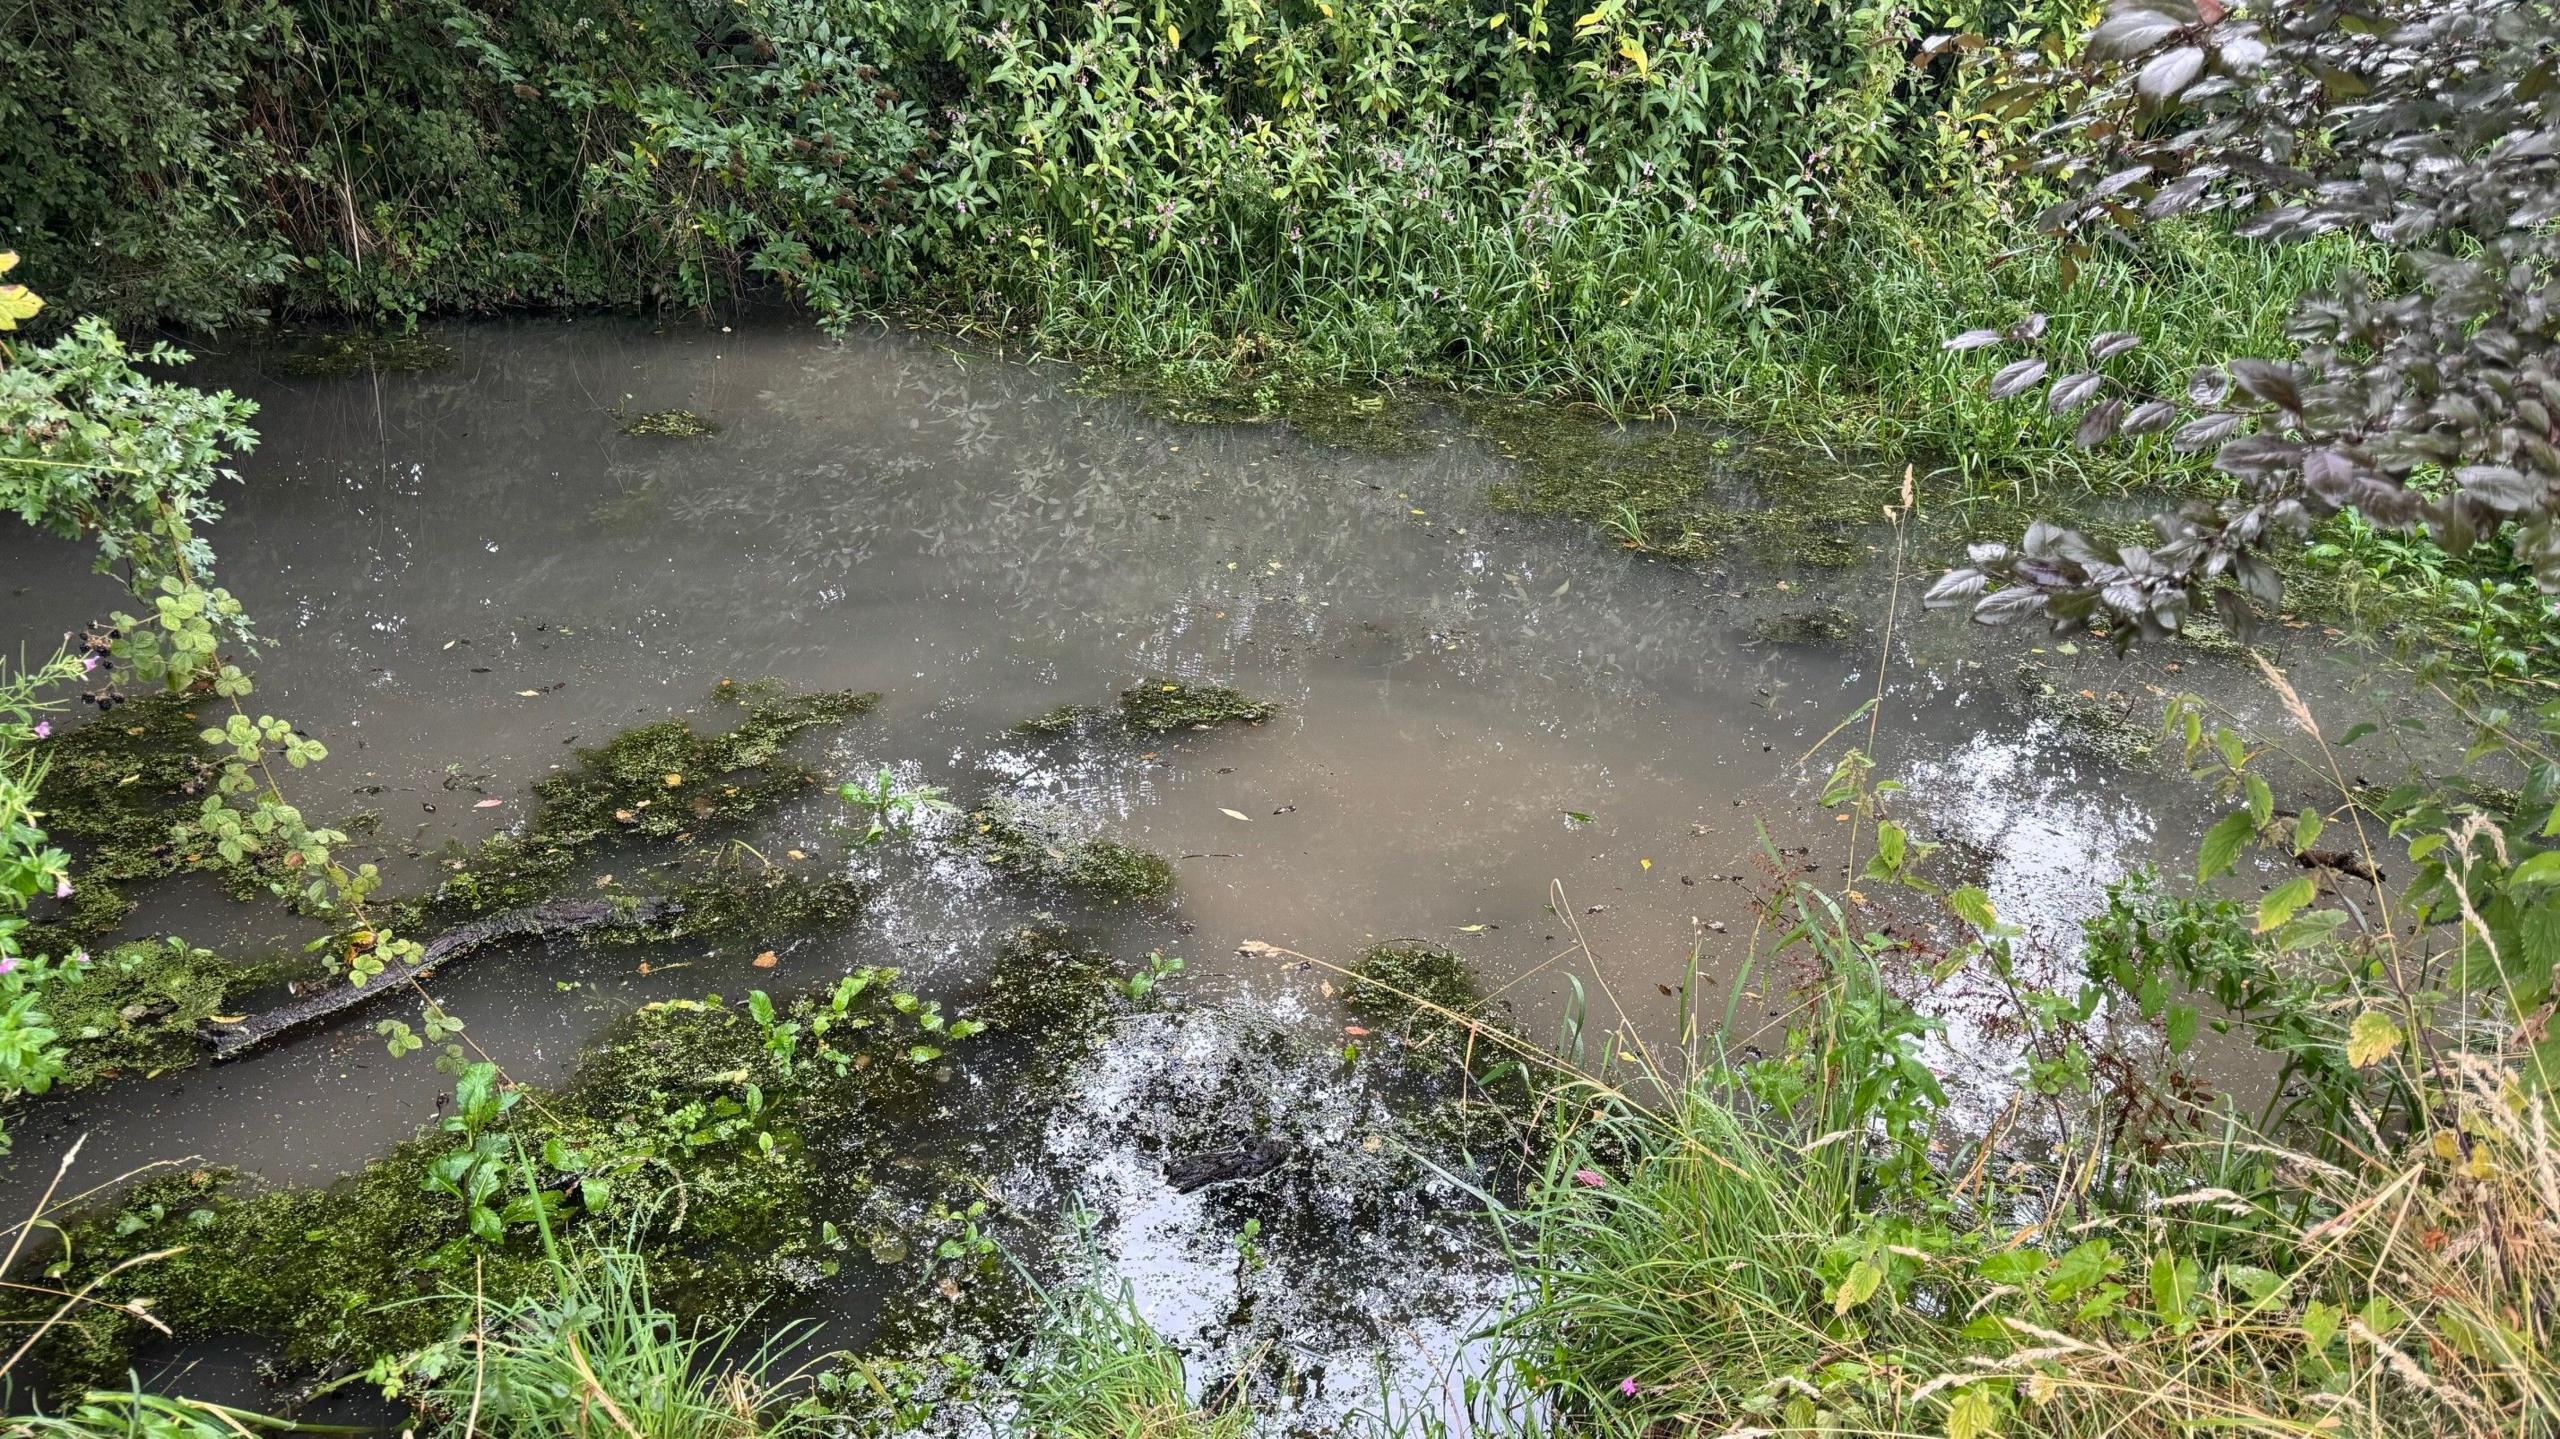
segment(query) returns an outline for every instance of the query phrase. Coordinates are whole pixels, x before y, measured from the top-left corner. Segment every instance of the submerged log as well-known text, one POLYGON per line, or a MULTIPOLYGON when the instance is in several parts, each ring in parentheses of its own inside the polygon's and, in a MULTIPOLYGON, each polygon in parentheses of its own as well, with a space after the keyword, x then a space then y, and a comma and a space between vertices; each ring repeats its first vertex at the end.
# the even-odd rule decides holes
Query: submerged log
POLYGON ((1167 1181, 1176 1192, 1188 1194, 1215 1182, 1256 1179, 1278 1168, 1296 1152, 1296 1145, 1275 1137, 1247 1147, 1203 1153, 1176 1159, 1166 1166, 1167 1181))
POLYGON ((210 1022, 201 1029, 216 1063, 231 1060, 291 1034, 394 992, 448 964, 463 960, 491 941, 515 938, 555 938, 605 927, 646 925, 681 912, 682 905, 667 899, 644 899, 636 902, 581 898, 552 900, 472 920, 446 931, 427 944, 417 960, 388 967, 362 985, 340 984, 310 998, 231 1023, 210 1022))

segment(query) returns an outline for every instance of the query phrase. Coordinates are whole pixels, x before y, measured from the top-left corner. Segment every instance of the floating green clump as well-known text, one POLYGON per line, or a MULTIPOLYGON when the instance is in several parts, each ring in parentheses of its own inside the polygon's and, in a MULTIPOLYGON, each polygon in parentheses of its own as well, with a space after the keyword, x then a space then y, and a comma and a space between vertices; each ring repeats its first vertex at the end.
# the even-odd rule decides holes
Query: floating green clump
POLYGON ((1350 998, 1355 1011, 1375 1027, 1399 1029, 1418 1039, 1463 1027, 1464 1021, 1480 1014, 1485 998, 1468 962, 1456 952, 1424 941, 1406 940, 1370 948, 1350 969, 1356 983, 1350 998))
POLYGON ((1822 606, 1808 609, 1789 610, 1760 616, 1751 625, 1752 639, 1763 644, 1836 644, 1855 638, 1863 628, 1855 614, 1840 606, 1822 606))
POLYGON ((295 978, 321 976, 322 966, 299 956, 256 964, 237 963, 175 939, 122 945, 59 973, 45 991, 45 1009, 63 1044, 64 1070, 55 1087, 71 1090, 129 1074, 152 1074, 194 1065, 204 1054, 198 1027, 215 1015, 225 1013, 245 997, 295 978))
POLYGON ((970 814, 960 839, 967 851, 997 870, 1043 883, 1053 884, 1111 904, 1158 899, 1171 893, 1175 879, 1172 863, 1156 854, 1106 839, 1073 837, 1059 812, 1009 800, 1000 800, 970 814))
POLYGON ((717 433, 718 426, 694 412, 684 409, 668 409, 638 415, 623 426, 624 434, 643 437, 689 439, 709 437, 717 433))
POLYGON ((1278 712, 1275 705, 1249 697, 1229 687, 1153 679, 1122 692, 1118 712, 1130 730, 1145 733, 1161 733, 1181 729, 1202 729, 1229 722, 1260 723, 1278 712))
MULTIPOLYGON (((1186 729, 1207 729, 1223 723, 1261 723, 1279 712, 1276 704, 1254 699, 1230 687, 1158 679, 1148 681, 1121 692, 1116 712, 1117 721, 1130 732, 1151 735, 1186 729)), ((1068 705, 1019 722, 1013 727, 1017 733, 1044 736, 1075 734, 1102 726, 1115 718, 1115 712, 1088 705, 1068 705)))
POLYGON ((1099 724, 1106 718, 1107 712, 1095 706, 1070 704, 1018 722, 1013 728, 1016 733, 1046 737, 1074 734, 1099 724))
POLYGON ((1884 506, 1898 498, 1900 478, 1879 467, 1856 469, 1801 461, 1764 450, 1747 453, 1732 434, 1704 427, 1628 429, 1560 418, 1549 408, 1528 405, 1478 404, 1469 411, 1475 427, 1521 465, 1518 477, 1492 490, 1495 507, 1530 514, 1564 515, 1594 524, 1629 549, 1693 560, 1709 559, 1733 545, 1769 565, 1845 569, 1873 556, 1884 506))
POLYGON ((724 681, 715 697, 745 708, 740 722, 724 733, 699 734, 686 719, 672 719, 636 727, 595 748, 580 750, 577 768, 545 779, 534 789, 540 806, 525 834, 494 836, 470 852, 451 852, 435 908, 474 915, 514 907, 551 895, 575 868, 581 852, 612 836, 667 841, 699 828, 744 823, 817 783, 816 774, 781 757, 783 747, 804 731, 842 723, 875 707, 877 694, 848 692, 797 694, 724 681))
MULTIPOLYGON (((317 1374, 442 1339, 469 1309, 443 1297, 479 1289, 496 1305, 542 1282, 544 1245, 536 1207, 557 1237, 633 1244, 649 1259, 662 1302, 685 1318, 728 1319, 803 1289, 830 1265, 827 1215, 852 1225, 876 1170, 898 1155, 902 1134, 928 1111, 942 1051, 975 1027, 898 988, 894 971, 869 968, 791 1002, 676 1001, 647 1006, 624 1019, 560 1091, 505 1091, 486 1065, 463 1072, 448 1119, 350 1178, 327 1188, 261 1189, 226 1171, 199 1171, 149 1183, 67 1229, 65 1286, 78 1289, 139 1254, 180 1251, 104 1279, 93 1295, 106 1306, 145 1296, 183 1341, 230 1333, 279 1341, 289 1367, 317 1374)), ((120 1377, 146 1332, 132 1317, 102 1306, 48 1334, 44 1357, 51 1373, 74 1381, 120 1377)), ((52 1301, 34 1294, 0 1297, 10 1317, 37 1317, 52 1301)))
POLYGON ((773 934, 843 921, 859 913, 869 896, 863 887, 840 876, 814 878, 771 867, 747 870, 722 855, 699 873, 682 879, 667 892, 683 906, 671 926, 650 937, 773 934))
POLYGON ((365 373, 416 373, 442 368, 455 362, 453 349, 413 333, 344 333, 305 336, 267 358, 267 369, 291 378, 338 378, 365 373))
POLYGON ((120 886, 171 874, 183 862, 170 843, 173 823, 211 783, 215 771, 198 739, 194 695, 157 693, 104 712, 40 745, 45 768, 36 803, 49 838, 73 854, 76 890, 60 908, 39 914, 24 947, 33 952, 65 953, 114 929, 134 907, 120 886))
POLYGON ((973 1011, 994 1030, 1028 1047, 1038 1074, 1053 1077, 1100 1042, 1115 1019, 1131 1009, 1122 973, 1110 954, 1080 945, 1072 934, 1056 927, 1024 928, 1007 937, 998 948, 986 994, 973 1011))

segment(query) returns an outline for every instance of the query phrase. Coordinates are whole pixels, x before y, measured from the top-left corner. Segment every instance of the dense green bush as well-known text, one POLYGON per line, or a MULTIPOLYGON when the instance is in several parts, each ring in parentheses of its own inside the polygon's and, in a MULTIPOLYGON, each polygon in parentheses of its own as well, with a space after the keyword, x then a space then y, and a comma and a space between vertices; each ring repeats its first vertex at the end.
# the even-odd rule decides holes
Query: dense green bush
POLYGON ((1661 337, 1719 312, 1783 324, 1772 259, 1837 224, 1851 195, 1940 195, 1973 168, 1963 113, 1988 71, 1911 59, 1926 30, 1973 28, 2027 42, 2069 6, 1946 0, 1905 7, 1764 0, 1606 0, 1577 17, 1507 0, 1222 0, 890 5, 874 0, 435 1, 393 8, 322 0, 114 0, 101 7, 19 7, 0 21, 0 124, 22 157, 9 223, 41 289, 126 322, 222 323, 276 308, 380 315, 541 302, 708 303, 770 278, 832 318, 907 297, 988 316, 1138 300, 1148 280, 1208 311, 1230 343, 1288 326, 1300 284, 1319 276, 1379 311, 1456 308, 1472 322, 1448 341, 1468 363, 1536 364, 1565 326, 1614 308, 1661 337))

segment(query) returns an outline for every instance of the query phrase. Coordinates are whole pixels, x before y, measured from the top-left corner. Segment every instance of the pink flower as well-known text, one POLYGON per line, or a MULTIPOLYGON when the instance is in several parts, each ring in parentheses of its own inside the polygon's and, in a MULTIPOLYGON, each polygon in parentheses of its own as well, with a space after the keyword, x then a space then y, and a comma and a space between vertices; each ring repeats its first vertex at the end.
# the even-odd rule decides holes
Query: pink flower
POLYGON ((0 955, 0 975, 4 975, 14 971, 18 966, 19 961, 16 955, 0 955))
POLYGON ((57 885, 54 898, 61 899, 68 899, 74 892, 73 886, 66 876, 57 876, 57 885))
POLYGON ((97 655, 93 653, 84 653, 81 658, 81 666, 84 674, 93 672, 97 665, 98 661, 97 655))
POLYGON ((1577 1183, 1594 1188, 1604 1187, 1607 1183, 1606 1177, 1590 1168, 1576 1169, 1572 1177, 1577 1183))
POLYGON ((1618 1387, 1621 1394, 1628 1397, 1635 1397, 1639 1392, 1639 1386, 1636 1380, 1631 1376, 1623 1379, 1618 1387))
POLYGON ((69 961, 76 965, 85 966, 91 963, 91 958, 85 949, 74 949, 68 956, 69 961))
POLYGON ((39 720, 33 728, 33 734, 35 738, 40 740, 50 738, 51 732, 50 720, 39 720))

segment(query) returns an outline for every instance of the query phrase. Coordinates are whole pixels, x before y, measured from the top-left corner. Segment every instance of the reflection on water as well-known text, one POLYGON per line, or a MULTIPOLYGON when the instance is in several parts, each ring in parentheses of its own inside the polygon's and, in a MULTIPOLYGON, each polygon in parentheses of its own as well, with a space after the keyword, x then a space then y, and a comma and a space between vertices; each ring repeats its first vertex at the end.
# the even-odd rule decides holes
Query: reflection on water
MULTIPOLYGON (((1186 956, 1197 1002, 1241 996, 1319 1028, 1341 1021, 1336 1001, 1235 951, 1247 939, 1346 960, 1370 942, 1415 934, 1473 956, 1543 1034, 1560 995, 1555 882, 1624 995, 1678 983, 1697 933, 1709 977, 1740 970, 1755 857, 1766 840, 1836 880, 1843 830, 1814 808, 1797 760, 1875 691, 1886 578, 1703 573, 1602 548, 1576 527, 1504 517, 1482 501, 1508 462, 1453 423, 1425 418, 1421 445, 1388 457, 1322 448, 1275 426, 1177 426, 1066 388, 1067 376, 881 335, 830 343, 790 328, 719 334, 586 320, 454 327, 457 366, 429 374, 299 382, 261 376, 253 355, 208 358, 193 377, 256 397, 264 440, 214 539, 227 582, 278 644, 259 660, 260 697, 332 749, 295 796, 312 813, 377 810, 393 888, 433 881, 421 854, 523 818, 534 780, 629 724, 694 709, 723 676, 885 692, 883 708, 830 742, 823 765, 841 775, 887 765, 967 802, 1008 790, 1064 804, 1115 836, 1180 858, 1172 911, 1085 917, 1125 962, 1160 947, 1186 956), (1030 740, 1010 726, 1065 703, 1099 703, 1150 674, 1229 682, 1284 706, 1269 724, 1204 734, 1030 740), (1757 621, 1811 603, 1871 617, 1868 632, 1838 646, 1755 642, 1757 621), (627 436, 624 416, 677 406, 718 422, 709 440, 627 436), (507 802, 484 811, 446 785, 457 774, 507 802)), ((1928 825, 1984 856, 1993 900, 2061 957, 2105 880, 2186 832, 2162 832, 2165 780, 2116 774, 2019 699, 2017 647, 1908 614, 1909 586, 1877 746, 1928 825)), ((756 849, 798 848, 877 882, 881 896, 860 925, 786 948, 779 973, 755 976, 744 954, 537 951, 477 962, 438 987, 520 1079, 558 1078, 601 1023, 646 998, 820 980, 855 962, 898 963, 921 991, 964 998, 982 978, 988 938, 1041 906, 964 861, 849 852, 821 803, 782 813, 756 849)), ((94 1174, 184 1152, 303 1182, 351 1169, 431 1115, 437 1086, 356 1024, 228 1068, 147 1081, 38 1110, 20 1130, 18 1154, 42 1157, 85 1129, 94 1174)), ((1208 1345, 1233 1301, 1231 1235, 1062 1119, 1049 1163, 1080 1168, 1118 1227, 1102 1239, 1171 1330, 1208 1345)), ((8 531, 0 627, 33 644, 118 603, 82 554, 8 531)), ((194 890, 150 906, 148 925, 242 948, 295 938, 291 924, 194 890)), ((1457 1267, 1442 1285, 1391 1289, 1400 1324, 1462 1326, 1487 1293, 1457 1267)), ((1139 1102, 1122 1053, 1084 1091, 1103 1109, 1139 1102)), ((2074 683, 2116 684, 2120 661, 2076 658, 2074 683)))

